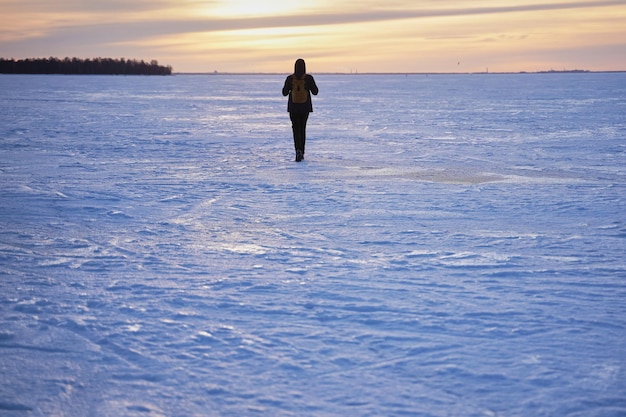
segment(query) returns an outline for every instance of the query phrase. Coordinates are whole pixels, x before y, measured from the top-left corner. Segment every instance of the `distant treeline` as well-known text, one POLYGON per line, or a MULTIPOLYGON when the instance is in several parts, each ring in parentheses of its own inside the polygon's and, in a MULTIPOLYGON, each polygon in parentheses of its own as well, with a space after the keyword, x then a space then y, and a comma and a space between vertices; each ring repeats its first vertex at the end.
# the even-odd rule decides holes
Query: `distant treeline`
POLYGON ((172 66, 160 66, 157 61, 153 60, 149 63, 132 59, 127 60, 123 58, 119 59, 105 58, 84 59, 74 58, 69 58, 61 59, 52 57, 50 58, 43 58, 23 59, 17 60, 0 58, 0 73, 11 74, 68 74, 91 75, 171 75, 172 71, 172 66))

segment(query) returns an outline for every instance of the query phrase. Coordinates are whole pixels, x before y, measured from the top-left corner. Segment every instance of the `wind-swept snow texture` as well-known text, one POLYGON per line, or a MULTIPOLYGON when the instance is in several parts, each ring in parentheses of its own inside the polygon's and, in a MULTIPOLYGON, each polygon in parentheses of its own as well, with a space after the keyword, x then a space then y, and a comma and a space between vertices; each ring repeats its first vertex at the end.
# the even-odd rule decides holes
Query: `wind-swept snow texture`
POLYGON ((319 90, 309 122, 306 161, 296 164, 286 103, 280 93, 284 75, 138 77, 0 75, 0 416, 626 416, 626 74, 579 74, 457 75, 317 75, 319 90))

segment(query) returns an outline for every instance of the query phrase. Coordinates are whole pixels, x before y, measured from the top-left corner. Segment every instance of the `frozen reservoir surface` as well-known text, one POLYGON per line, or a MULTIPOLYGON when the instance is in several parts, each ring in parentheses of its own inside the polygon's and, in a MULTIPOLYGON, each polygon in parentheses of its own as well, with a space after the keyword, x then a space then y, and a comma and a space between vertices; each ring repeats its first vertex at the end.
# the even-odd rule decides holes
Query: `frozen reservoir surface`
POLYGON ((319 91, 309 123, 306 160, 296 164, 286 102, 280 93, 284 75, 232 75, 152 77, 0 75, 0 416, 17 416, 626 416, 626 73, 586 74, 448 75, 316 75, 319 91))

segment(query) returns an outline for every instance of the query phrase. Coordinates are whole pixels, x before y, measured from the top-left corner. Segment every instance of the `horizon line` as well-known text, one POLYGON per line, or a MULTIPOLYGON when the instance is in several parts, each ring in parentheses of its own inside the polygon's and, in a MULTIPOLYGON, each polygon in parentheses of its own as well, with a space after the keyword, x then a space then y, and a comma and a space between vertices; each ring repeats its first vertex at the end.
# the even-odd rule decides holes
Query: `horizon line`
MULTIPOLYGON (((572 70, 551 70, 529 71, 497 71, 493 72, 487 71, 465 72, 387 72, 315 72, 310 74, 325 75, 415 75, 470 75, 474 74, 479 75, 487 75, 491 74, 495 75, 518 74, 564 74, 569 73, 573 74, 596 73, 624 73, 626 70, 591 70, 576 69, 572 70)), ((179 72, 173 71, 171 75, 288 75, 292 72, 257 72, 253 71, 249 72, 214 71, 208 72, 197 72, 193 71, 187 72, 179 72)))

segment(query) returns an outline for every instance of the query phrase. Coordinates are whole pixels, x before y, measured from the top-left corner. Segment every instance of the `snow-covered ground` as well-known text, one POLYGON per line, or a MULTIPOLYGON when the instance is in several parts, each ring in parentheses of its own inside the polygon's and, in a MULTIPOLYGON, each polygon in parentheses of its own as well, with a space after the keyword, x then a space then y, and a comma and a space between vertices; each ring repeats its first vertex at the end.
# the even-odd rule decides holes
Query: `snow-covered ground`
POLYGON ((138 77, 0 76, 0 416, 626 416, 626 74, 581 74, 457 75, 316 75, 319 91, 309 123, 306 160, 296 164, 285 98, 280 95, 284 75, 138 77))

